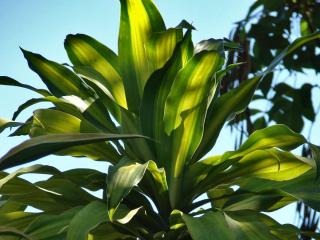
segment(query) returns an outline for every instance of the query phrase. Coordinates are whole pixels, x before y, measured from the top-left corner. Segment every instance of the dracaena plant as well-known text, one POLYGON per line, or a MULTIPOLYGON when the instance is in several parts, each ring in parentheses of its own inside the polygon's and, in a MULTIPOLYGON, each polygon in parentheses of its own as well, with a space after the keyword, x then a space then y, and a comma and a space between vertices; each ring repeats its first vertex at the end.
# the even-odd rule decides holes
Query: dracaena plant
POLYGON ((82 34, 68 35, 65 41, 65 48, 72 64, 59 64, 34 53, 21 49, 30 68, 40 76, 48 90, 39 89, 4 76, 0 78, 0 84, 26 88, 42 95, 21 105, 10 121, 1 119, 1 130, 10 127, 17 127, 12 136, 29 135, 30 139, 13 148, 0 159, 1 170, 27 163, 51 154, 84 157, 110 163, 109 170, 75 169, 62 172, 52 166, 40 165, 31 165, 9 173, 2 171, 0 175, 0 229, 1 239, 71 240, 100 239, 193 239, 197 240, 262 239, 296 239, 302 235, 311 235, 290 225, 282 225, 263 213, 273 211, 298 200, 303 202, 315 209, 320 209, 316 164, 320 153, 317 147, 307 142, 303 136, 292 131, 284 125, 276 125, 254 132, 239 149, 216 156, 205 157, 214 146, 224 124, 248 105, 256 88, 266 75, 287 55, 306 43, 320 38, 320 34, 316 33, 296 40, 281 53, 263 72, 226 93, 220 94, 220 82, 225 74, 235 65, 225 66, 227 51, 237 46, 226 40, 208 39, 194 45, 191 37, 193 27, 184 20, 176 27, 167 29, 161 16, 151 0, 121 0, 121 15, 118 54, 91 37, 82 34), (15 121, 21 111, 38 102, 52 102, 52 108, 35 110, 31 117, 24 122, 15 121), (304 144, 310 144, 314 155, 313 160, 297 156, 290 151, 304 144), (31 173, 51 175, 47 180, 31 183, 20 176, 31 173), (30 212, 25 209, 30 206, 40 210, 30 212), (99 190, 103 192, 101 197, 94 192, 99 190))

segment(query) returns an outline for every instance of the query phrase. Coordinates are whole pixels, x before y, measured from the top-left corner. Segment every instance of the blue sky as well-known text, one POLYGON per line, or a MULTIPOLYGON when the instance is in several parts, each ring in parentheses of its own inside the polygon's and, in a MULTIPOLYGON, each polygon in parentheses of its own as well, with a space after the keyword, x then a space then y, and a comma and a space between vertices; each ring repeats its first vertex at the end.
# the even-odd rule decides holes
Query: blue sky
MULTIPOLYGON (((0 0, 0 7, 0 75, 7 75, 25 83, 40 87, 44 87, 39 78, 28 67, 20 51, 19 46, 31 51, 39 53, 49 59, 62 63, 69 62, 63 47, 63 42, 66 35, 70 33, 84 33, 92 36, 117 51, 117 40, 120 4, 118 0, 56 0, 48 1, 30 0, 26 1, 14 0, 0 0)), ((217 38, 228 37, 229 33, 235 22, 243 18, 253 0, 226 0, 222 1, 212 0, 188 0, 155 0, 168 26, 176 26, 183 18, 192 23, 198 29, 194 33, 195 42, 212 37, 217 38)), ((0 86, 0 117, 11 118, 12 114, 21 103, 33 97, 39 97, 34 94, 22 89, 0 86)), ((83 159, 74 159, 66 157, 56 157, 50 156, 37 162, 57 166, 61 169, 68 169, 74 167, 93 167, 103 171, 107 166, 103 163, 96 163, 83 159)), ((23 138, 12 139, 6 137, 9 132, 7 131, 0 135, 0 155, 3 155, 12 146, 23 140, 23 138)), ((229 130, 225 130, 217 146, 217 153, 233 149, 233 143, 229 130)), ((274 215, 282 222, 292 222, 294 214, 294 205, 274 215)), ((20 115, 20 120, 24 120, 31 114, 32 108, 20 115)), ((47 105, 36 105, 39 107, 47 105)))

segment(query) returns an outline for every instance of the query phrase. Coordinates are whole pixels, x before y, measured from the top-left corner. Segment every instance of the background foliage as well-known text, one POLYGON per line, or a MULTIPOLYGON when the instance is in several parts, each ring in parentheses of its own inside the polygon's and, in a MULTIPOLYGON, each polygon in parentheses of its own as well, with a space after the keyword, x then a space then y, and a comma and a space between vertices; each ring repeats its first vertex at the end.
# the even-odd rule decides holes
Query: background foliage
MULTIPOLYGON (((237 147, 245 139, 245 135, 249 134, 272 123, 284 123, 297 132, 303 132, 308 135, 309 141, 320 110, 319 89, 320 56, 319 52, 320 42, 316 41, 301 48, 282 62, 273 73, 268 75, 264 82, 260 86, 254 98, 258 104, 254 104, 243 113, 239 115, 230 124, 240 130, 235 143, 237 147)), ((222 89, 226 91, 236 86, 252 74, 262 71, 270 61, 289 43, 297 37, 307 35, 320 29, 320 2, 311 0, 299 1, 284 0, 278 1, 265 1, 261 0, 254 3, 250 8, 246 17, 237 23, 231 34, 231 39, 241 45, 243 51, 232 53, 228 63, 243 62, 245 63, 227 75, 222 83, 222 89)), ((299 203, 296 210, 301 214, 301 228, 305 229, 316 230, 319 220, 316 213, 299 203)), ((302 156, 310 156, 310 149, 302 147, 302 156)))

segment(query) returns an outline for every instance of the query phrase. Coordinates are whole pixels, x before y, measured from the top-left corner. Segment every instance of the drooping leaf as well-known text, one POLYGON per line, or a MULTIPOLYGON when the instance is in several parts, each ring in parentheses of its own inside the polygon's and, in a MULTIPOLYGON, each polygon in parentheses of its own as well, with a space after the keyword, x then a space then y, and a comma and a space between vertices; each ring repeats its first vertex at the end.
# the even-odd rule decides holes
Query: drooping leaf
POLYGON ((17 122, 11 120, 3 119, 5 118, 0 118, 0 133, 6 129, 6 128, 17 127, 23 125, 23 123, 17 122))
POLYGON ((257 150, 247 154, 233 165, 231 170, 224 173, 226 176, 230 173, 232 177, 247 176, 256 176, 262 178, 278 181, 283 181, 293 179, 298 177, 315 167, 315 163, 311 160, 307 159, 303 159, 302 157, 297 157, 291 153, 278 150, 276 148, 265 150, 257 150))
POLYGON ((95 133, 74 133, 72 134, 59 134, 45 135, 37 137, 27 140, 19 145, 13 148, 6 154, 0 159, 0 169, 4 169, 15 166, 25 163, 33 161, 47 155, 54 153, 67 147, 77 146, 91 143, 130 138, 134 138, 141 137, 140 135, 130 135, 95 133))
POLYGON ((65 210, 69 206, 65 203, 61 202, 61 197, 57 194, 52 192, 48 192, 44 191, 36 186, 27 181, 20 178, 12 178, 5 182, 7 175, 9 174, 1 174, 0 175, 4 180, 0 190, 2 196, 9 200, 7 201, 12 201, 18 203, 22 206, 31 206, 37 209, 45 211, 50 211, 65 210))
POLYGON ((82 188, 88 189, 91 191, 97 191, 105 188, 106 184, 107 174, 104 173, 93 169, 77 168, 73 169, 62 172, 61 173, 60 175, 55 174, 57 175, 52 176, 53 179, 58 178, 67 179, 71 181, 73 183, 82 188))
POLYGON ((286 126, 279 124, 280 125, 275 125, 256 131, 252 134, 249 137, 240 147, 238 150, 231 152, 227 152, 223 155, 223 159, 233 158, 245 156, 247 154, 255 150, 260 149, 265 149, 275 147, 285 150, 291 150, 307 142, 305 138, 300 134, 294 132, 286 126))
POLYGON ((43 96, 47 96, 51 95, 47 90, 43 89, 39 89, 35 88, 32 86, 18 82, 18 81, 6 76, 0 76, 0 85, 14 86, 24 88, 35 92, 43 96))
POLYGON ((320 208, 319 202, 320 194, 317 181, 315 183, 315 172, 316 171, 312 170, 299 177, 290 180, 284 181, 277 181, 260 178, 255 177, 251 177, 240 179, 237 183, 243 191, 249 191, 257 193, 265 191, 275 190, 279 190, 289 194, 291 196, 298 200, 303 202, 314 209, 319 210, 320 208))
POLYGON ((83 83, 72 71, 62 65, 46 59, 40 55, 21 49, 25 57, 28 62, 30 68, 37 73, 48 88, 56 97, 60 97, 68 95, 74 95, 79 97, 85 99, 92 96, 93 92, 87 87, 83 83))
POLYGON ((71 220, 77 213, 82 208, 80 207, 76 207, 61 213, 62 214, 54 215, 49 214, 41 216, 40 216, 33 221, 32 222, 25 230, 24 232, 30 236, 32 238, 40 240, 52 239, 63 239, 65 236, 67 228, 71 220))
POLYGON ((0 179, 0 189, 1 189, 3 185, 4 185, 12 179, 18 176, 25 174, 33 173, 44 174, 51 174, 49 175, 59 174, 60 172, 59 170, 55 168, 50 166, 42 165, 37 164, 29 167, 23 168, 21 168, 11 173, 5 177, 0 179))
POLYGON ((225 189, 222 185, 222 189, 216 188, 211 190, 207 192, 208 197, 212 200, 212 205, 216 208, 222 209, 226 211, 251 210, 268 212, 269 211, 273 211, 283 207, 297 200, 291 195, 284 192, 277 190, 272 191, 254 192, 238 190, 234 192, 232 188, 228 187, 225 189))
POLYGON ((85 107, 83 111, 84 116, 103 128, 107 129, 109 131, 115 132, 115 127, 108 113, 105 108, 96 97, 95 92, 87 85, 74 73, 69 69, 62 65, 46 59, 40 55, 29 52, 25 50, 22 50, 24 55, 28 62, 30 68, 37 73, 43 82, 47 85, 48 89, 52 92, 54 96, 58 97, 75 96, 82 104, 85 103, 85 107))
POLYGON ((272 72, 273 70, 285 57, 301 47, 302 46, 306 45, 308 43, 320 38, 320 32, 318 31, 314 33, 309 35, 298 38, 294 41, 275 58, 268 67, 265 72, 266 73, 272 72))
POLYGON ((52 177, 47 180, 36 182, 34 185, 44 191, 49 192, 55 194, 55 197, 56 201, 59 201, 67 207, 74 207, 87 204, 92 201, 97 200, 98 198, 85 190, 68 179, 61 177, 63 178, 54 178, 52 177))
MULTIPOLYGON (((44 135, 54 134, 75 133, 97 133, 101 131, 89 122, 84 119, 80 119, 70 114, 65 113, 61 111, 49 109, 42 109, 34 112, 32 129, 31 127, 30 134, 33 137, 44 135)), ((116 163, 120 158, 120 156, 111 144, 106 142, 101 142, 87 145, 65 148, 55 154, 60 155, 67 155, 76 156, 80 157, 85 156, 95 160, 106 160, 112 163, 116 163)))

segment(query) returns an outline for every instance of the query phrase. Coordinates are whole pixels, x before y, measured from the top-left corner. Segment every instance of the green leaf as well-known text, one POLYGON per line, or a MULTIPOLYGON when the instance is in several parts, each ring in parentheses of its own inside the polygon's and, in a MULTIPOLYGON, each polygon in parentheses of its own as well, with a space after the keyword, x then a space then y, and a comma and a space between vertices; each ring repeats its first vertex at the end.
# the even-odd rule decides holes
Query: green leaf
POLYGON ((6 129, 7 128, 17 127, 23 125, 23 123, 17 122, 11 120, 3 119, 5 118, 0 118, 0 133, 6 129))
POLYGON ((19 82, 18 81, 6 76, 0 76, 0 85, 14 86, 24 88, 35 92, 39 94, 44 96, 48 96, 51 95, 47 90, 43 89, 39 89, 35 88, 32 86, 25 84, 23 84, 19 82))
MULTIPOLYGON (((207 191, 222 184, 237 184, 243 178, 249 178, 252 176, 278 181, 284 181, 296 178, 304 174, 315 167, 315 162, 311 160, 296 156, 290 153, 274 148, 267 149, 256 150, 246 154, 242 157, 226 160, 218 156, 201 161, 194 163, 188 172, 187 171, 186 179, 195 179, 195 181, 187 180, 184 186, 184 192, 186 192, 184 200, 187 202, 193 199, 207 191)), ((267 190, 273 190, 272 188, 267 190)))
POLYGON ((227 120, 233 117, 236 113, 240 113, 246 108, 250 101, 259 82, 260 77, 257 77, 244 81, 239 87, 224 94, 217 99, 209 108, 206 118, 204 128, 204 133, 200 144, 196 152, 193 157, 193 161, 197 161, 207 153, 214 146, 217 139, 222 128, 227 120))
POLYGON ((219 187, 211 190, 207 193, 208 197, 212 200, 212 205, 216 208, 222 209, 225 211, 251 210, 255 210, 260 212, 263 211, 265 212, 274 211, 296 201, 297 199, 284 192, 278 190, 272 191, 254 192, 238 190, 235 193, 232 188, 225 188, 220 189, 219 187))
POLYGON ((141 207, 139 207, 135 209, 131 210, 123 204, 120 204, 115 213, 113 217, 113 220, 115 220, 119 223, 121 224, 125 224, 129 223, 134 216, 143 208, 141 207))
POLYGON ((153 161, 149 161, 143 164, 133 162, 128 159, 124 158, 118 164, 114 166, 109 168, 107 191, 107 195, 109 212, 110 219, 113 220, 114 216, 117 212, 118 207, 123 199, 129 194, 133 187, 139 185, 144 191, 146 193, 154 198, 156 206, 160 208, 163 212, 168 211, 168 188, 165 174, 164 169, 158 169, 157 165, 153 161), (143 177, 145 179, 142 181, 143 177))
POLYGON ((315 171, 309 171, 302 176, 285 181, 276 181, 254 177, 243 178, 238 180, 237 183, 243 191, 250 191, 255 193, 259 193, 261 192, 279 190, 283 192, 288 194, 296 199, 296 201, 303 201, 307 205, 319 211, 320 207, 319 202, 320 197, 320 193, 318 185, 315 181, 315 171))
POLYGON ((91 191, 97 191, 105 188, 106 184, 107 175, 106 174, 99 171, 93 169, 77 168, 73 169, 62 172, 61 173, 60 175, 56 175, 52 176, 52 179, 60 178, 69 180, 73 183, 82 188, 85 188, 90 190, 91 191))
POLYGON ((136 237, 132 236, 133 235, 128 235, 128 232, 124 230, 125 231, 120 232, 118 227, 114 225, 109 223, 104 223, 106 224, 102 224, 99 226, 94 230, 92 232, 89 236, 89 239, 96 240, 105 240, 105 237, 108 236, 108 240, 117 240, 121 239, 130 240, 136 240, 136 237))
POLYGON ((257 213, 246 211, 239 211, 235 212, 209 212, 200 217, 192 217, 183 213, 182 217, 186 224, 191 236, 195 240, 235 240, 239 240, 243 239, 254 240, 258 239, 265 240, 277 239, 270 231, 267 226, 263 222, 259 221, 259 214, 257 213))
POLYGON ((76 71, 79 76, 93 89, 94 89, 99 98, 102 100, 102 104, 106 107, 115 118, 118 122, 121 122, 121 110, 125 111, 125 108, 122 108, 116 101, 108 89, 105 85, 105 78, 97 71, 91 67, 89 66, 77 66, 72 68, 76 71))
POLYGON ((193 161, 197 161, 207 153, 214 145, 225 122, 236 114, 242 112, 248 105, 260 81, 268 74, 273 71, 276 66, 288 55, 303 45, 320 38, 320 32, 316 32, 316 33, 300 38, 296 40, 280 53, 270 64, 264 72, 257 76, 249 80, 244 81, 239 87, 224 94, 217 99, 210 107, 206 117, 204 135, 200 144, 196 152, 193 157, 193 161))
POLYGON ((79 211, 77 212, 70 222, 68 229, 66 240, 87 240, 89 232, 94 229, 99 225, 103 223, 108 221, 108 216, 107 205, 99 201, 93 201, 84 207, 79 211))
POLYGON ((293 179, 304 174, 315 166, 315 163, 311 160, 298 157, 288 152, 281 151, 275 148, 271 149, 257 150, 247 154, 242 158, 238 161, 232 165, 232 169, 223 173, 228 177, 236 178, 240 176, 256 176, 262 178, 278 181, 283 181, 293 179))
POLYGON ((93 38, 89 36, 83 34, 79 34, 71 35, 71 34, 66 37, 65 42, 65 48, 71 61, 76 67, 83 66, 89 66, 100 74, 101 74, 102 78, 99 83, 109 90, 118 104, 125 108, 127 107, 126 98, 123 84, 122 79, 119 72, 119 60, 117 55, 110 49, 104 45, 93 38))
POLYGON ((320 147, 313 144, 309 143, 309 146, 311 151, 312 159, 315 161, 316 165, 316 174, 318 180, 320 176, 320 147))
POLYGON ((68 147, 83 145, 98 142, 113 140, 143 137, 139 135, 127 135, 115 134, 93 133, 74 133, 72 134, 56 134, 40 136, 27 140, 12 149, 0 159, 0 169, 4 169, 22 164, 33 161, 42 157, 56 152, 68 147))
POLYGON ((206 111, 212 95, 216 90, 218 85, 213 77, 214 73, 221 67, 223 60, 219 53, 212 51, 203 51, 194 56, 177 75, 173 83, 169 94, 166 100, 164 112, 164 122, 165 132, 170 136, 173 145, 168 159, 166 165, 169 165, 169 184, 171 184, 170 193, 171 204, 175 204, 180 200, 176 199, 179 194, 177 189, 180 189, 181 174, 186 163, 190 161, 192 156, 196 150, 201 140, 203 132, 203 125, 206 111))
POLYGON ((59 97, 70 95, 74 95, 79 97, 85 99, 92 96, 93 92, 87 87, 83 83, 79 77, 70 70, 62 65, 46 59, 40 55, 21 49, 25 57, 28 62, 30 68, 37 73, 48 88, 52 92, 54 96, 59 97))
MULTIPOLYGON (((38 209, 45 211, 50 211, 65 210, 68 205, 61 201, 62 199, 56 193, 44 191, 36 186, 25 180, 16 177, 16 178, 11 179, 1 186, 0 192, 2 196, 9 200, 20 204, 23 206, 31 206, 38 209)), ((9 174, 0 174, 3 179, 5 177, 9 174)))
POLYGON ((145 45, 148 41, 152 33, 164 31, 165 27, 164 23, 158 11, 151 0, 134 1, 126 0, 121 0, 121 12, 119 36, 119 55, 120 71, 123 78, 126 94, 128 106, 130 110, 137 111, 140 104, 140 98, 142 97, 144 86, 150 74, 147 62, 147 55, 145 49, 145 45))
POLYGON ((220 70, 216 73, 216 76, 217 80, 221 81, 225 75, 235 68, 241 65, 245 64, 245 62, 241 62, 237 63, 231 64, 228 65, 224 68, 220 70))
POLYGON ((210 52, 202 52, 194 56, 180 72, 179 72, 174 81, 166 101, 164 118, 165 124, 165 130, 168 135, 182 123, 182 115, 183 113, 198 107, 205 99, 208 95, 208 88, 210 88, 213 82, 212 77, 215 72, 220 68, 223 60, 217 52, 212 51, 210 52))
MULTIPOLYGON (((4 228, 13 228, 22 232, 30 223, 32 221, 37 217, 39 216, 39 213, 27 213, 23 211, 19 210, 12 209, 12 211, 2 212, 1 211, 0 220, 0 226, 4 228)), ((15 201, 7 200, 8 204, 12 203, 15 201)), ((3 208, 3 206, 0 207, 3 208)))
MULTIPOLYGON (((30 136, 34 137, 44 135, 54 134, 77 133, 97 133, 101 131, 84 119, 80 119, 67 113, 62 112, 57 110, 47 109, 43 109, 41 110, 35 110, 33 118, 33 123, 32 127, 30 131, 30 136)), ((120 160, 120 156, 111 144, 106 142, 101 142, 80 146, 66 148, 54 154, 61 155, 68 155, 81 157, 85 156, 95 160, 109 161, 114 164, 120 160)))
POLYGON ((212 212, 198 218, 195 218, 186 214, 183 214, 182 217, 187 226, 187 227, 193 240, 227 240, 232 239, 232 232, 230 232, 229 228, 225 219, 223 213, 217 212, 212 212))
POLYGON ((20 105, 16 111, 14 113, 12 117, 13 120, 17 119, 17 118, 20 114, 23 111, 29 107, 35 104, 43 102, 50 102, 50 100, 46 98, 34 98, 27 100, 27 101, 20 105))
POLYGON ((35 183, 35 186, 43 190, 54 194, 55 196, 56 201, 58 201, 63 204, 68 208, 86 204, 99 198, 96 197, 89 193, 79 186, 72 182, 68 179, 61 177, 63 178, 52 178, 52 177, 47 180, 35 183))
POLYGON ((193 191, 195 191, 199 190, 197 187, 199 183, 205 179, 209 174, 212 175, 211 172, 215 167, 216 166, 221 163, 221 155, 216 155, 218 156, 212 156, 197 162, 191 165, 186 169, 182 190, 185 196, 184 200, 188 200, 193 197, 193 191))
POLYGON ((146 53, 149 65, 150 72, 153 72, 163 67, 167 61, 171 58, 177 43, 181 41, 183 36, 183 33, 181 28, 171 28, 165 31, 153 33, 148 41, 146 45, 146 53))
POLYGON ((83 112, 84 116, 89 119, 97 125, 103 129, 105 129, 109 132, 116 132, 116 128, 110 117, 108 112, 104 106, 98 99, 96 100, 96 95, 94 91, 89 86, 84 83, 80 77, 64 66, 60 64, 48 60, 41 56, 41 55, 22 50, 24 55, 28 62, 30 68, 38 74, 42 80, 47 86, 50 91, 57 97, 61 97, 77 99, 78 105, 82 105, 84 107, 83 112))
POLYGON ((280 125, 275 125, 256 131, 252 134, 249 137, 240 147, 237 151, 227 152, 223 154, 223 159, 228 159, 245 156, 247 154, 255 150, 260 149, 265 149, 275 147, 288 151, 294 149, 302 144, 306 143, 306 139, 300 134, 294 132, 285 125, 278 124, 280 125))
POLYGON ((148 163, 143 164, 135 163, 127 159, 122 159, 118 164, 114 166, 109 168, 108 178, 107 185, 107 193, 109 216, 112 221, 114 219, 114 215, 119 205, 123 198, 129 194, 132 188, 138 184, 142 179, 148 166, 148 163))
POLYGON ((42 216, 40 216, 33 221, 32 222, 25 230, 24 232, 30 236, 32 238, 39 240, 43 240, 50 239, 50 237, 57 237, 61 239, 64 239, 65 233, 68 226, 71 220, 81 208, 82 207, 76 207, 62 213, 58 215, 47 214, 42 216))
POLYGON ((161 144, 154 146, 158 156, 157 163, 160 165, 164 165, 163 160, 168 158, 168 154, 170 151, 170 141, 164 131, 164 124, 163 119, 165 102, 177 73, 186 64, 193 54, 193 45, 191 39, 191 31, 189 30, 185 35, 182 41, 178 43, 169 61, 166 63, 164 67, 154 72, 149 78, 145 88, 141 105, 140 116, 140 123, 143 134, 150 137, 161 144))
POLYGON ((24 124, 17 128, 14 132, 9 135, 10 137, 15 136, 24 136, 28 135, 32 124, 32 122, 33 121, 29 120, 33 118, 29 118, 24 124))
POLYGON ((60 172, 59 170, 53 167, 44 165, 41 165, 37 164, 39 165, 34 165, 29 167, 21 168, 11 173, 5 177, 0 179, 0 189, 1 189, 3 185, 4 185, 12 179, 18 176, 25 174, 33 173, 44 174, 51 174, 49 175, 59 174, 60 172))

